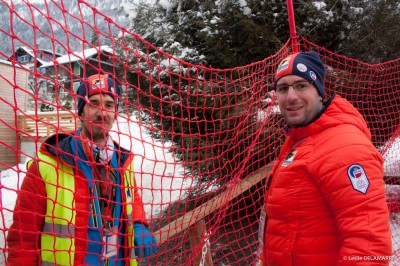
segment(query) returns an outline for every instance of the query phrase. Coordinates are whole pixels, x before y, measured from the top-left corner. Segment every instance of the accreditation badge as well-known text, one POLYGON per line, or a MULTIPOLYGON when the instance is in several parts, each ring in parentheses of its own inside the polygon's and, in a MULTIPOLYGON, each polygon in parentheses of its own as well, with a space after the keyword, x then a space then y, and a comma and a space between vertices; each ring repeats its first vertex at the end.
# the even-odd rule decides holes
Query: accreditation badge
POLYGON ((118 227, 116 226, 113 227, 104 229, 103 240, 103 259, 106 259, 111 258, 117 255, 117 253, 118 245, 117 247, 118 227))
POLYGON ((291 164, 292 164, 293 161, 298 151, 296 150, 292 150, 285 159, 285 160, 282 164, 282 166, 287 166, 291 164))

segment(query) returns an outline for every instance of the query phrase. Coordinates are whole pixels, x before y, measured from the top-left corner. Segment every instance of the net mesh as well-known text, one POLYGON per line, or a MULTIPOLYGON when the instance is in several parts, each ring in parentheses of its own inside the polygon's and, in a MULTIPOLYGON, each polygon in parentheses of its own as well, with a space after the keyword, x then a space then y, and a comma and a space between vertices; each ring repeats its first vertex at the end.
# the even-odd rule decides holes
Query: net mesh
MULTIPOLYGON (((74 109, 78 97, 76 93, 77 85, 88 75, 107 73, 122 86, 121 105, 117 118, 110 132, 114 140, 134 154, 134 171, 150 228, 158 239, 158 253, 142 263, 178 265, 182 264, 249 265, 257 261, 258 226, 264 191, 263 181, 283 142, 281 130, 284 123, 277 110, 272 91, 273 75, 278 63, 291 52, 289 41, 276 54, 249 65, 227 69, 218 69, 189 63, 162 51, 112 20, 84 1, 80 1, 74 13, 65 6, 63 1, 47 1, 43 10, 28 2, 22 2, 27 7, 24 14, 17 13, 12 1, 0 1, 10 23, 8 28, 0 28, 2 40, 10 44, 10 50, 1 49, 0 56, 5 59, 0 61, 0 134, 0 184, 2 197, 0 203, 0 261, 6 261, 8 248, 5 242, 11 224, 15 201, 26 173, 26 162, 35 157, 37 151, 49 135, 56 133, 69 134, 79 128, 81 122, 74 109), (24 38, 23 32, 15 30, 17 25, 23 25, 33 31, 33 40, 24 38), (49 11, 49 5, 61 15, 60 22, 49 11), (50 49, 39 49, 39 43, 50 43, 50 49), (71 29, 73 25, 81 29, 80 34, 71 29), (91 14, 91 19, 84 18, 82 13, 91 14), (46 29, 38 27, 39 22, 46 25, 46 29), (60 30, 64 34, 55 36, 60 30)), ((385 159, 385 178, 393 243, 392 265, 400 265, 400 180, 400 59, 373 65, 329 51, 300 36, 300 51, 314 50, 320 54, 328 70, 326 80, 326 95, 336 93, 349 100, 362 114, 370 127, 373 142, 385 159)))

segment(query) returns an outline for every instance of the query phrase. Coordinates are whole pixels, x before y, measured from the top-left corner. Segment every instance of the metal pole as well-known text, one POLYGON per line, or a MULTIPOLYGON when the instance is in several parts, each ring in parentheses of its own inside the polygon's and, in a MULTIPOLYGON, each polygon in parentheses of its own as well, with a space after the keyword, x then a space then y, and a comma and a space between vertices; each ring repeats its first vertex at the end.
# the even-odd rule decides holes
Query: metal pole
POLYGON ((291 0, 287 0, 288 17, 290 30, 290 36, 292 44, 292 51, 295 53, 299 51, 299 46, 297 37, 295 21, 294 14, 293 1, 291 0))

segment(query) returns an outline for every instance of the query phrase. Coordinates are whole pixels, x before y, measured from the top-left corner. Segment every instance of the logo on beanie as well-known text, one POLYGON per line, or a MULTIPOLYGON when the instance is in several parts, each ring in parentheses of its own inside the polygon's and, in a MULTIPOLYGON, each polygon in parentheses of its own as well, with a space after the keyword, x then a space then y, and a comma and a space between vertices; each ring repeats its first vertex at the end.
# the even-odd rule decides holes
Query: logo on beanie
POLYGON ((312 71, 309 72, 311 73, 309 73, 312 80, 316 80, 317 79, 317 75, 312 71))
POLYGON ((302 63, 298 63, 297 65, 297 69, 301 72, 306 72, 307 70, 307 66, 306 65, 302 63))
POLYGON ((103 76, 94 75, 90 77, 89 76, 88 82, 89 80, 89 91, 88 95, 89 97, 94 94, 98 93, 110 91, 110 92, 114 93, 115 90, 112 87, 108 88, 109 83, 108 85, 107 77, 103 76))
POLYGON ((93 89, 98 89, 105 88, 105 80, 101 78, 95 78, 97 79, 93 79, 92 82, 93 89))
POLYGON ((283 70, 288 69, 290 60, 290 58, 286 58, 288 59, 284 59, 279 66, 276 72, 278 73, 283 70))

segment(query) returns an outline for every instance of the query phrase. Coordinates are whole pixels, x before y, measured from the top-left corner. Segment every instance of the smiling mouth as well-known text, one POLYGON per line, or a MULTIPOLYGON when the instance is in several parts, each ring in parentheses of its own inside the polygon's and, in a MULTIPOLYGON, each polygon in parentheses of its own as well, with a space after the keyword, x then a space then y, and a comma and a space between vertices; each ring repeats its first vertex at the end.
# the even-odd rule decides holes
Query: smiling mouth
POLYGON ((303 108, 302 106, 296 106, 298 107, 294 106, 296 107, 288 107, 287 110, 290 111, 297 111, 303 108))

